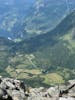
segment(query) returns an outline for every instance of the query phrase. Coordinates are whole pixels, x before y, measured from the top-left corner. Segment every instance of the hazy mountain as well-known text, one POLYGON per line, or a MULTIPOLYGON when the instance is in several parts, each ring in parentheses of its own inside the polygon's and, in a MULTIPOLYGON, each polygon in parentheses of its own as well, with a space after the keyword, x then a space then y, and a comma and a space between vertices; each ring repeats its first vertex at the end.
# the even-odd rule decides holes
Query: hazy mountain
POLYGON ((25 17, 28 13, 29 9, 35 0, 21 0, 23 1, 19 0, 0 0, 0 36, 14 38, 19 38, 17 37, 21 38, 22 36, 22 32, 21 32, 23 29, 23 24, 22 26, 25 17))
POLYGON ((32 85, 32 82, 33 80, 35 85, 36 83, 36 87, 37 86, 41 84, 41 85, 48 86, 54 84, 62 83, 69 79, 73 79, 75 75, 75 60, 74 62, 75 56, 75 11, 73 11, 58 24, 52 31, 48 31, 47 34, 42 34, 38 36, 34 37, 30 39, 25 40, 19 43, 14 43, 13 41, 6 39, 7 43, 6 41, 5 43, 5 39, 1 39, 0 42, 0 48, 8 48, 6 49, 2 49, 2 51, 0 51, 1 55, 0 59, 1 63, 0 63, 2 72, 1 70, 0 74, 2 75, 14 77, 25 80, 27 83, 32 85), (3 40, 4 42, 4 43, 2 42, 3 40))
POLYGON ((33 36, 40 34, 46 33, 51 30, 55 27, 56 27, 56 26, 61 20, 65 18, 66 15, 72 11, 75 7, 75 1, 73 0, 37 0, 33 6, 30 13, 27 17, 25 21, 25 33, 26 31, 29 35, 30 36, 28 37, 33 36))
POLYGON ((66 1, 67 0, 60 0, 62 1, 58 0, 21 0, 23 1, 19 0, 0 0, 0 10, 1 8, 0 13, 0 36, 13 38, 29 38, 37 35, 40 34, 46 33, 51 30, 59 23, 60 23, 61 20, 64 19, 64 18, 68 13, 75 8, 75 2, 74 0, 70 0, 66 1))

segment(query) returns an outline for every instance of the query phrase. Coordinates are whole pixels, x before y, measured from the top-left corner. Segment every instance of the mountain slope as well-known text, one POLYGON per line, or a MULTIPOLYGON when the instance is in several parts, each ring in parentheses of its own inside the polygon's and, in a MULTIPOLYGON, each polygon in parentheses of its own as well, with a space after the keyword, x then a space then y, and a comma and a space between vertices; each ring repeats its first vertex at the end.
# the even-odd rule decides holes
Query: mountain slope
POLYGON ((60 0, 62 1, 58 0, 59 1, 55 0, 36 0, 38 1, 34 0, 21 0, 23 1, 17 0, 1 0, 0 3, 0 10, 1 8, 0 13, 0 36, 5 37, 9 37, 13 39, 18 39, 18 38, 22 39, 24 38, 28 38, 44 33, 42 34, 46 33, 54 28, 63 18, 75 8, 75 1, 73 0, 68 0, 68 2, 65 1, 67 0, 60 0))
MULTIPOLYGON (((23 24, 22 26, 25 17, 27 14, 31 6, 35 0, 28 0, 30 1, 26 0, 21 0, 23 1, 17 0, 1 0, 0 3, 0 36, 3 37, 7 37, 8 38, 9 37, 13 39, 18 38, 22 38, 23 24)), ((24 34, 26 34, 25 32, 24 34)))
POLYGON ((43 86, 47 86, 55 84, 62 83, 67 80, 69 79, 73 79, 75 75, 75 60, 74 62, 75 56, 75 35, 74 31, 75 25, 75 11, 74 11, 66 17, 55 29, 51 31, 46 34, 37 36, 37 37, 26 40, 25 40, 22 42, 15 44, 15 46, 13 48, 14 51, 15 49, 16 55, 12 56, 9 60, 10 64, 11 65, 7 67, 6 70, 12 77, 16 76, 17 78, 24 79, 24 81, 27 81, 27 84, 33 85, 36 84, 36 86, 43 85, 43 86), (34 84, 30 84, 32 83, 33 80, 34 82, 34 84), (13 73, 15 74, 10 74, 13 73))
POLYGON ((12 51, 11 48, 12 48, 14 44, 13 41, 0 37, 0 74, 5 76, 9 75, 5 70, 5 69, 9 64, 9 57, 13 56, 13 52, 10 51, 12 51))
POLYGON ((62 1, 58 0, 59 1, 55 0, 40 0, 36 1, 31 10, 30 14, 28 14, 27 18, 25 20, 25 30, 29 35, 30 36, 34 36, 44 33, 46 33, 51 30, 55 27, 56 27, 57 24, 63 19, 64 19, 65 16, 72 11, 75 7, 75 1, 73 0, 68 0, 66 3, 66 0, 60 0, 62 1))
POLYGON ((74 31, 75 25, 75 11, 74 11, 68 15, 57 27, 56 25, 56 28, 51 31, 50 31, 46 34, 40 35, 30 39, 26 40, 23 41, 19 43, 15 43, 15 44, 10 46, 11 48, 11 50, 9 52, 9 58, 7 62, 8 62, 6 66, 3 68, 5 68, 4 70, 12 77, 16 77, 23 80, 27 82, 27 84, 39 86, 39 85, 48 86, 60 83, 64 83, 65 81, 69 79, 73 79, 75 75, 75 60, 74 62, 75 56, 75 35, 74 31), (33 84, 30 83, 34 82, 33 83, 33 84))
POLYGON ((54 42, 55 44, 57 40, 59 43, 59 38, 66 34, 69 34, 67 33, 75 27, 75 11, 73 11, 73 12, 63 19, 59 24, 60 25, 55 26, 57 27, 55 28, 51 31, 47 32, 47 34, 36 36, 38 37, 28 39, 23 41, 22 43, 21 41, 21 47, 19 48, 25 47, 23 45, 27 44, 25 45, 30 47, 27 49, 32 49, 30 48, 34 47, 33 50, 35 50, 35 45, 38 50, 38 47, 41 47, 43 44, 45 47, 45 44, 50 44, 54 42))

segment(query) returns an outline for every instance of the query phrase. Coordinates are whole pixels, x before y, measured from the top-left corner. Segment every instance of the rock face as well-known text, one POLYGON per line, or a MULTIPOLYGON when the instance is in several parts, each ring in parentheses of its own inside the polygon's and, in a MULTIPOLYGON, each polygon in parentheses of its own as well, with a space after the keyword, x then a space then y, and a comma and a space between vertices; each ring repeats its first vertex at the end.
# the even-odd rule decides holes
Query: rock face
POLYGON ((37 88, 28 88, 28 90, 23 81, 15 80, 17 79, 6 78, 0 77, 0 100, 75 100, 75 83, 74 85, 75 80, 72 80, 68 81, 67 85, 64 85, 63 83, 63 85, 51 87, 47 89, 43 87, 37 88))
POLYGON ((29 96, 27 100, 75 100, 75 88, 74 87, 75 85, 71 86, 70 87, 70 83, 68 86, 64 85, 57 87, 59 86, 51 87, 48 89, 41 88, 37 89, 38 88, 32 89, 30 91, 30 92, 29 96), (60 92, 60 90, 61 90, 61 91, 60 92), (61 96, 61 94, 62 94, 62 95, 61 96))
POLYGON ((0 77, 0 100, 24 100, 25 96, 25 87, 24 83, 18 80, 9 78, 4 78, 0 77))

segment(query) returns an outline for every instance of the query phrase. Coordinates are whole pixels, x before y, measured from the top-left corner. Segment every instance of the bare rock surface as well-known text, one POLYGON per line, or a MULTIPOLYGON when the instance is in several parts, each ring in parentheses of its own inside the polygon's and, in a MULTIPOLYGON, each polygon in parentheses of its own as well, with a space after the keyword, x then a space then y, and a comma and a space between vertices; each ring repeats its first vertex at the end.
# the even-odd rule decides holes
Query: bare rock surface
POLYGON ((0 76, 0 100, 75 100, 75 80, 71 80, 67 82, 69 83, 67 85, 65 84, 58 86, 56 86, 48 88, 41 87, 37 88, 30 88, 32 87, 28 88, 26 87, 24 82, 22 81, 16 80, 18 79, 4 78, 0 76))
POLYGON ((24 83, 20 81, 15 79, 7 78, 0 77, 0 100, 24 100, 25 96, 25 84, 24 83))

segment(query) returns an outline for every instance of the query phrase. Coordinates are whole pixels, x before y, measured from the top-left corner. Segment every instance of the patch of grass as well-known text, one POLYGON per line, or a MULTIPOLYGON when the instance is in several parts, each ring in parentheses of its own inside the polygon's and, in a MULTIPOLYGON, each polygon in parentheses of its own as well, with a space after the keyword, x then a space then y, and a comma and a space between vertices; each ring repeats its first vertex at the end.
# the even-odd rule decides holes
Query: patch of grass
POLYGON ((64 83, 64 81, 63 77, 56 73, 50 73, 48 74, 40 76, 44 78, 45 78, 44 83, 51 85, 64 83))

